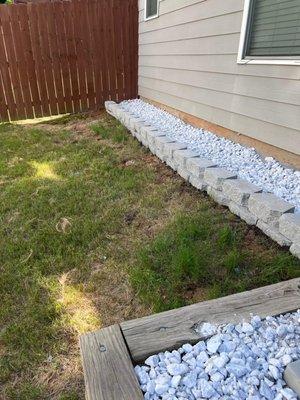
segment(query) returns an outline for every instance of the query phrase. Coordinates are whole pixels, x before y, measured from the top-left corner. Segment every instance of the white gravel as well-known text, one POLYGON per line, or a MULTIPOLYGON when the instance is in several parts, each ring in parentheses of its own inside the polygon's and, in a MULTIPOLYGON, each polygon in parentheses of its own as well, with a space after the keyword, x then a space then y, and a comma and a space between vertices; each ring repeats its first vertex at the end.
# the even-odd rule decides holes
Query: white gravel
POLYGON ((189 149, 196 151, 202 157, 207 158, 218 164, 218 166, 226 168, 235 173, 241 178, 245 179, 261 187, 264 191, 273 193, 292 204, 296 207, 296 211, 300 213, 300 171, 295 171, 282 165, 271 157, 261 158, 254 148, 250 148, 244 147, 227 139, 219 137, 212 133, 203 129, 198 129, 185 123, 178 118, 160 109, 141 100, 131 100, 120 103, 124 109, 144 119, 152 125, 160 129, 166 130, 169 137, 187 144, 189 149))
POLYGON ((276 317, 268 317, 264 320, 257 316, 252 317, 250 321, 237 324, 229 324, 216 328, 207 324, 201 328, 201 332, 215 332, 211 337, 194 345, 186 344, 177 350, 166 352, 151 356, 145 361, 145 365, 134 367, 146 400, 199 400, 204 399, 221 400, 257 400, 262 399, 273 400, 294 400, 298 397, 291 389, 286 387, 283 377, 283 373, 287 364, 300 358, 300 310, 297 312, 291 313, 276 317))

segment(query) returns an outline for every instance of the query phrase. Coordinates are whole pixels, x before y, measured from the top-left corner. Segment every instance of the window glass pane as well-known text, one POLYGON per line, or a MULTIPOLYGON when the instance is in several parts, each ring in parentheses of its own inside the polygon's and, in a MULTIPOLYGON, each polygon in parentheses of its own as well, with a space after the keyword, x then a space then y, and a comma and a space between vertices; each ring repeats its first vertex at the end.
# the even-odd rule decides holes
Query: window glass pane
POLYGON ((246 56, 300 56, 300 0, 253 0, 250 12, 250 16, 248 36, 246 51, 246 56))
POLYGON ((157 15, 158 7, 158 1, 156 0, 146 0, 146 18, 157 15))

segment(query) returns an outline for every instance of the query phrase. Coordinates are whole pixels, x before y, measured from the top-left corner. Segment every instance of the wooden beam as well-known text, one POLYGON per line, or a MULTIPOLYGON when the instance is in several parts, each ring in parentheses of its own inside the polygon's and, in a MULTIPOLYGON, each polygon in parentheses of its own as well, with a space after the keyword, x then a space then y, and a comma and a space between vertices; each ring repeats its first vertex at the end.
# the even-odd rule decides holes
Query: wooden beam
POLYGON ((150 355, 180 347, 184 343, 194 343, 202 339, 201 335, 195 331, 195 327, 204 322, 209 322, 217 325, 231 322, 236 323, 248 318, 251 313, 265 317, 269 315, 276 315, 290 311, 294 311, 300 307, 300 278, 296 278, 288 281, 232 295, 226 297, 200 303, 142 318, 122 323, 121 328, 126 342, 132 357, 135 362, 139 362, 143 361, 150 355))
POLYGON ((87 334, 80 337, 80 345, 85 379, 86 391, 86 398, 89 400, 142 400, 143 396, 137 380, 129 354, 122 334, 119 325, 115 325, 110 327, 102 329, 96 332, 87 334))

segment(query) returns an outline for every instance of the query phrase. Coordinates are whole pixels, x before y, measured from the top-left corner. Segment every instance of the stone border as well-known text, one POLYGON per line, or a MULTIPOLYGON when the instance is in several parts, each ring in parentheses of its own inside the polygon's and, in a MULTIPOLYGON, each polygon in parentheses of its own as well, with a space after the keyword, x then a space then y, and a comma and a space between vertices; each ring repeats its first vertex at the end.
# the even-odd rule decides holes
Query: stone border
POLYGON ((117 119, 145 146, 158 157, 198 190, 205 191, 218 203, 229 208, 231 212, 238 216, 250 225, 255 225, 281 246, 288 246, 292 254, 300 259, 300 215, 294 213, 295 207, 271 193, 263 193, 262 188, 237 177, 234 173, 219 167, 210 160, 202 158, 195 152, 187 149, 187 145, 168 137, 168 132, 162 129, 156 129, 147 122, 123 109, 121 105, 108 100, 105 104, 106 111, 117 119))

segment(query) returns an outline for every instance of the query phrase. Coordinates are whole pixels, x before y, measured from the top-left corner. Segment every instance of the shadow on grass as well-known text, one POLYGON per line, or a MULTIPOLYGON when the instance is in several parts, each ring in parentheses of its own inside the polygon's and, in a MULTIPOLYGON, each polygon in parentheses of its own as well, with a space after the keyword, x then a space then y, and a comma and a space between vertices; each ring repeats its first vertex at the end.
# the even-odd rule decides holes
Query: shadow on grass
MULTIPOLYGON (((123 168, 124 149, 115 154, 113 149, 84 136, 74 138, 75 133, 60 129, 56 132, 47 132, 38 127, 25 129, 19 126, 1 127, 0 160, 1 189, 0 194, 0 255, 1 263, 0 300, 0 397, 12 399, 71 399, 84 398, 77 340, 79 334, 100 328, 102 324, 101 314, 94 304, 93 297, 87 288, 91 273, 91 263, 105 252, 110 243, 110 236, 120 231, 123 223, 123 216, 137 196, 146 177, 143 171, 138 172, 136 166, 123 168)), ((123 131, 116 126, 116 143, 123 142, 117 138, 123 131)))

